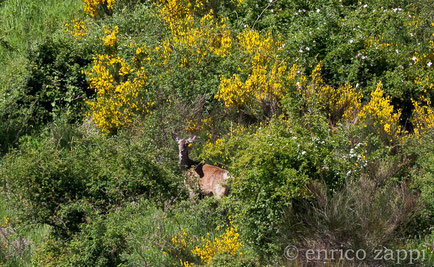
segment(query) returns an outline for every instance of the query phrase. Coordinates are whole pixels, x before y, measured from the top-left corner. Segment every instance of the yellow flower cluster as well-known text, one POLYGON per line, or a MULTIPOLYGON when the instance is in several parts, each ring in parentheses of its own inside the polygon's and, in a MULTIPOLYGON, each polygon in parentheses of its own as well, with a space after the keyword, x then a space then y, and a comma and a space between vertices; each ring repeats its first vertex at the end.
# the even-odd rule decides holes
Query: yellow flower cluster
POLYGON ((399 122, 401 112, 399 111, 395 113, 393 110, 393 105, 390 104, 390 97, 383 97, 384 93, 381 88, 382 86, 381 82, 379 82, 375 91, 371 93, 371 98, 368 104, 366 104, 358 114, 362 122, 366 122, 367 120, 371 120, 374 125, 379 125, 383 127, 384 131, 390 136, 397 134, 401 132, 401 128, 399 122))
POLYGON ((95 100, 87 102, 91 111, 93 120, 104 133, 112 133, 122 126, 127 125, 132 122, 132 118, 138 113, 148 113, 155 103, 148 101, 146 103, 142 95, 138 94, 144 90, 147 79, 143 68, 138 69, 134 69, 129 66, 123 58, 106 55, 98 55, 94 57, 93 67, 90 72, 85 73, 89 79, 91 88, 95 91, 97 96, 95 100))
POLYGON ((171 240, 173 245, 185 248, 186 246, 187 248, 188 239, 188 235, 186 231, 182 228, 181 229, 181 233, 173 236, 171 240))
POLYGON ((251 65, 251 72, 244 82, 237 73, 229 78, 221 77, 221 82, 219 87, 219 91, 215 98, 223 101, 226 107, 235 106, 239 108, 243 106, 248 106, 255 109, 255 106, 260 106, 265 103, 270 104, 274 104, 286 94, 286 87, 284 86, 285 76, 287 79, 287 67, 284 61, 278 61, 276 52, 279 50, 280 42, 276 40, 269 34, 262 36, 255 30, 246 29, 238 35, 238 45, 247 55, 245 63, 251 65))
POLYGON ((226 229, 224 233, 217 237, 212 240, 203 237, 201 241, 205 243, 201 246, 196 246, 194 250, 192 250, 192 254, 199 256, 204 264, 209 264, 213 257, 220 254, 228 254, 232 255, 241 254, 243 253, 239 251, 242 246, 242 244, 239 239, 239 234, 236 228, 231 221, 230 225, 226 225, 226 229))
POLYGON ((351 120, 355 118, 361 107, 361 101, 363 97, 361 93, 356 91, 352 86, 347 84, 343 86, 336 88, 332 87, 324 82, 321 75, 321 64, 318 64, 314 69, 311 75, 313 84, 318 94, 321 108, 327 111, 329 118, 331 118, 334 123, 341 119, 347 120, 351 120))
MULTIPOLYGON (((177 24, 179 20, 181 20, 186 17, 192 15, 192 10, 192 1, 167 0, 160 0, 159 10, 158 12, 160 15, 169 26, 172 32, 176 31, 180 25, 177 24)), ((197 2, 194 8, 201 8, 203 5, 202 1, 197 1, 197 2)))
POLYGON ((210 141, 204 144, 202 154, 201 156, 216 165, 219 163, 222 164, 227 164, 230 160, 231 159, 230 154, 230 150, 224 140, 220 138, 217 138, 214 143, 211 139, 210 141))
POLYGON ((419 102, 412 99, 413 105, 414 105, 414 109, 412 115, 412 121, 414 128, 414 133, 417 138, 419 138, 421 133, 426 131, 426 130, 434 128, 434 110, 432 107, 430 99, 422 97, 419 102), (426 102, 426 105, 421 104, 421 102, 426 102))
MULTIPOLYGON (((193 266, 187 261, 182 259, 182 256, 186 253, 190 253, 190 251, 189 247, 194 240, 191 239, 183 228, 181 228, 181 232, 176 234, 177 235, 172 236, 171 240, 173 247, 168 249, 169 253, 176 256, 178 258, 181 265, 181 266, 188 267, 193 266)), ((163 252, 164 255, 167 252, 163 252)))
POLYGON ((205 130, 205 129, 209 129, 212 128, 212 117, 207 117, 209 118, 205 118, 198 120, 187 120, 185 130, 185 132, 193 134, 196 134, 205 130))
POLYGON ((86 13, 92 17, 96 17, 102 14, 99 13, 99 8, 111 10, 113 9, 115 2, 115 0, 83 0, 84 4, 84 6, 83 8, 86 13))
POLYGON ((368 48, 372 46, 379 48, 388 48, 388 47, 392 48, 396 48, 396 46, 393 42, 392 38, 390 38, 387 40, 382 36, 376 36, 378 37, 370 36, 365 42, 365 47, 368 48))
POLYGON ((183 261, 181 258, 180 261, 181 266, 185 267, 189 267, 194 266, 187 261, 183 261))
POLYGON ((88 32, 85 22, 74 19, 74 20, 71 21, 71 23, 65 23, 65 25, 69 30, 70 34, 76 38, 76 39, 80 39, 85 36, 88 32))
POLYGON ((281 44, 279 41, 274 39, 269 33, 264 36, 261 36, 258 31, 247 28, 238 35, 239 46, 246 52, 253 56, 253 62, 258 63, 256 64, 262 63, 266 63, 270 61, 275 56, 275 52, 281 44))
POLYGON ((424 93, 427 93, 428 89, 430 91, 434 89, 434 84, 430 78, 429 75, 430 77, 429 73, 426 77, 416 77, 414 81, 415 84, 421 88, 424 93))
POLYGON ((5 216, 4 219, 4 224, 3 222, 0 226, 4 228, 6 228, 8 226, 9 222, 9 218, 5 216))
MULTIPOLYGON (((159 6, 159 15, 166 23, 171 32, 171 36, 165 41, 175 48, 187 52, 181 61, 181 66, 185 66, 190 58, 192 58, 199 62, 207 55, 211 53, 224 57, 229 54, 232 44, 231 33, 224 20, 219 21, 215 18, 212 10, 208 11, 197 24, 194 19, 194 14, 204 7, 204 1, 188 1, 166 0, 161 0, 159 6)), ((168 56, 163 53, 163 58, 168 56)))
POLYGON ((223 101, 226 107, 235 106, 240 107, 245 103, 251 105, 254 100, 261 102, 275 102, 285 95, 286 91, 282 80, 287 69, 285 65, 279 66, 275 65, 271 66, 271 70, 267 70, 268 66, 254 65, 251 73, 245 82, 241 81, 239 75, 235 74, 229 79, 221 77, 220 89, 219 94, 216 95, 216 98, 223 101))
POLYGON ((113 48, 116 46, 117 42, 117 38, 116 34, 120 31, 119 30, 118 26, 115 26, 113 31, 111 31, 105 27, 104 26, 104 31, 106 35, 107 36, 102 37, 102 41, 103 40, 106 47, 109 48, 113 48))

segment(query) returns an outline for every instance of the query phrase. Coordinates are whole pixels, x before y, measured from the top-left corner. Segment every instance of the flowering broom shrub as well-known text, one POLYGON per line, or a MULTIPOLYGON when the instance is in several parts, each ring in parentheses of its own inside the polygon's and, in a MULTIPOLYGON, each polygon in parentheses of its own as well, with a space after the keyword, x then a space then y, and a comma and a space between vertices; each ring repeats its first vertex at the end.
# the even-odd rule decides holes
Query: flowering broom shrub
POLYGON ((92 119, 104 133, 113 133, 119 128, 129 125, 136 114, 149 112, 155 103, 149 101, 145 102, 145 98, 142 94, 147 81, 147 77, 143 69, 138 70, 131 68, 125 60, 120 57, 115 57, 108 55, 97 55, 94 59, 94 64, 91 71, 86 73, 89 78, 90 86, 96 93, 96 99, 92 101, 87 102, 91 111, 92 119))
POLYGON ((137 48, 136 53, 138 58, 132 57, 137 68, 133 68, 125 59, 118 55, 116 56, 118 43, 117 33, 120 31, 116 25, 112 31, 104 27, 105 36, 102 39, 106 48, 110 53, 96 55, 93 59, 93 65, 90 71, 85 72, 88 78, 91 89, 95 91, 96 95, 94 99, 87 101, 90 111, 93 120, 102 131, 107 134, 116 132, 120 128, 128 126, 136 115, 150 113, 155 103, 147 98, 149 97, 148 91, 145 87, 147 84, 148 78, 140 59, 141 51, 137 48))
POLYGON ((74 19, 69 23, 65 23, 65 27, 68 29, 69 33, 77 39, 80 39, 84 37, 88 32, 85 21, 82 21, 74 19))
POLYGON ((236 44, 244 55, 243 63, 249 66, 250 71, 246 79, 241 78, 239 74, 233 74, 230 78, 221 77, 219 91, 214 98, 222 101, 227 108, 234 107, 237 111, 246 110, 253 115, 260 115, 261 111, 272 115, 278 111, 278 101, 287 93, 287 89, 285 85, 285 79, 288 74, 286 62, 278 59, 279 47, 281 43, 269 34, 263 35, 254 30, 246 29, 238 35, 236 44))
POLYGON ((171 34, 166 40, 169 44, 177 50, 183 51, 182 57, 180 61, 181 66, 186 66, 186 64, 192 60, 198 62, 202 61, 204 57, 211 53, 224 57, 230 52, 232 45, 231 32, 224 19, 220 20, 214 16, 214 10, 207 11, 204 5, 206 1, 182 1, 168 0, 157 3, 159 16, 166 24, 171 34), (201 16, 199 22, 196 22, 194 15, 204 11, 205 15, 201 16))
POLYGON ((92 17, 97 17, 101 16, 105 14, 111 14, 113 8, 116 1, 114 0, 83 0, 84 4, 83 8, 86 13, 87 14, 92 17))
POLYGON ((379 82, 375 91, 371 93, 371 97, 370 102, 363 106, 362 110, 358 114, 365 128, 369 124, 374 127, 379 127, 379 136, 384 136, 383 132, 392 142, 392 138, 397 136, 401 134, 402 130, 399 122, 401 114, 401 111, 394 112, 393 105, 390 104, 390 97, 384 97, 383 95, 384 93, 381 87, 383 85, 379 82))
POLYGON ((422 97, 419 101, 412 100, 414 106, 412 121, 414 129, 414 133, 416 137, 420 137, 421 134, 429 130, 434 128, 434 110, 433 108, 430 100, 422 97), (424 106, 423 102, 427 103, 424 106))
POLYGON ((350 85, 348 84, 335 88, 325 83, 325 82, 321 76, 321 64, 318 64, 313 70, 311 75, 312 79, 313 86, 315 87, 315 94, 317 94, 319 98, 321 108, 326 111, 327 115, 333 124, 335 124, 342 119, 343 120, 354 120, 361 107, 361 102, 363 95, 350 85))
POLYGON ((237 254, 242 255, 242 252, 239 251, 242 246, 242 244, 239 240, 240 237, 238 232, 236 226, 234 226, 232 221, 230 221, 230 226, 226 225, 225 232, 211 240, 207 238, 202 237, 201 240, 204 245, 196 246, 192 252, 193 254, 199 256, 204 264, 209 264, 212 259, 217 255, 222 254, 236 255, 237 254))

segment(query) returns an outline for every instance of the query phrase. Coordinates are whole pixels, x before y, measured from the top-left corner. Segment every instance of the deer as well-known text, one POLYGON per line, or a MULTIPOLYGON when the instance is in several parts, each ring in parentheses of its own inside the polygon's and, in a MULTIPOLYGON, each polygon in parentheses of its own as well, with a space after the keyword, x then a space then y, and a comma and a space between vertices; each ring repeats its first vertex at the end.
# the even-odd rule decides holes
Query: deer
POLYGON ((195 135, 185 139, 179 139, 176 134, 172 133, 172 137, 175 142, 177 142, 179 151, 179 166, 185 166, 186 170, 184 174, 184 183, 188 190, 190 199, 194 197, 194 192, 193 188, 199 187, 201 195, 213 195, 219 199, 223 196, 228 195, 229 189, 226 183, 228 179, 232 178, 227 170, 211 165, 195 161, 189 158, 189 147, 196 137, 195 135))

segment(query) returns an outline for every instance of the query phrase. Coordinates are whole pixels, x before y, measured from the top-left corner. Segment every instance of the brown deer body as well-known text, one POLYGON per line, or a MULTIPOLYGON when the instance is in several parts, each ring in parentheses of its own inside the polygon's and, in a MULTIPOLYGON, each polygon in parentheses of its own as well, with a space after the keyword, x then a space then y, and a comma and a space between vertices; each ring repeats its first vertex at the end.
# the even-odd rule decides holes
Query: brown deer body
POLYGON ((194 161, 189 158, 188 151, 189 145, 195 140, 195 136, 185 139, 180 139, 174 134, 172 134, 172 138, 178 143, 179 153, 179 165, 186 166, 187 170, 185 174, 184 183, 189 191, 190 198, 194 197, 194 192, 193 188, 199 187, 201 194, 206 195, 213 195, 218 198, 228 194, 228 188, 225 182, 231 177, 228 171, 215 166, 194 161))

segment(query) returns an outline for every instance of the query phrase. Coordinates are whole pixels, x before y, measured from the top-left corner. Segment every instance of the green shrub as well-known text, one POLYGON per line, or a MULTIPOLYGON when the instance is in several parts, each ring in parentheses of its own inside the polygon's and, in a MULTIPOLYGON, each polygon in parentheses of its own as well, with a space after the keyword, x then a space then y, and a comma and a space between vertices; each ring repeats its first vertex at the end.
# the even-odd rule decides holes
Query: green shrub
POLYGON ((78 231, 78 227, 92 211, 104 213, 122 203, 133 201, 139 197, 145 197, 163 205, 164 201, 176 195, 177 189, 174 177, 158 163, 154 161, 144 147, 117 139, 105 139, 97 136, 89 139, 73 140, 67 147, 61 148, 59 143, 53 138, 29 138, 23 139, 19 150, 5 156, 0 169, 2 180, 6 185, 8 194, 20 208, 23 220, 47 224, 54 227, 60 236, 68 236, 78 231))
POLYGON ((4 153, 14 144, 18 141, 19 137, 26 134, 39 127, 39 123, 54 115, 60 116, 60 111, 75 112, 68 115, 76 119, 80 98, 84 92, 83 78, 77 65, 83 66, 84 62, 77 59, 79 54, 73 49, 73 45, 64 40, 64 36, 61 37, 62 41, 52 41, 58 30, 62 27, 64 22, 74 15, 81 5, 80 1, 72 0, 65 1, 53 0, 36 1, 30 0, 21 1, 18 5, 15 1, 5 0, 0 3, 0 53, 0 152, 4 153), (52 59, 48 62, 42 62, 43 57, 52 59))
POLYGON ((420 193, 420 199, 422 208, 418 213, 413 221, 412 226, 413 229, 409 231, 410 237, 422 237, 426 235, 432 234, 433 228, 432 222, 434 218, 434 155, 433 151, 434 147, 433 136, 432 130, 414 143, 409 143, 404 152, 409 153, 409 157, 415 157, 416 161, 411 172, 413 184, 412 185, 415 190, 420 193))
MULTIPOLYGON (((80 225, 80 231, 75 234, 67 241, 50 238, 38 249, 38 253, 33 255, 33 264, 45 266, 50 264, 64 266, 111 266, 115 265, 164 266, 184 266, 181 262, 199 265, 203 263, 200 258, 192 253, 196 246, 200 246, 204 238, 210 240, 221 235, 229 223, 227 213, 232 204, 228 201, 223 203, 213 198, 207 198, 200 202, 184 201, 176 204, 166 211, 157 207, 148 200, 140 199, 131 203, 125 203, 116 209, 104 215, 100 214, 95 214, 89 217, 86 224, 80 225)), ((244 245, 240 250, 244 253, 235 255, 225 254, 216 255, 212 260, 212 264, 217 265, 224 262, 238 263, 242 266, 247 263, 251 266, 259 266, 254 256, 244 245)))
MULTIPOLYGON (((272 119, 269 125, 263 125, 252 133, 246 131, 227 136, 223 139, 218 139, 215 143, 207 144, 202 154, 210 162, 222 162, 229 165, 231 173, 234 177, 231 190, 233 194, 230 198, 238 204, 233 208, 236 215, 234 217, 245 240, 261 254, 269 256, 280 252, 278 241, 280 235, 279 226, 283 221, 284 210, 291 206, 296 202, 311 197, 306 187, 313 179, 327 183, 333 191, 341 186, 346 170, 355 168, 354 163, 345 164, 345 159, 341 162, 335 159, 335 154, 340 152, 332 149, 338 149, 339 139, 327 137, 328 126, 324 124, 315 130, 317 135, 312 135, 298 126, 295 121, 290 121, 283 116, 272 119), (324 129, 323 137, 319 134, 324 129)), ((354 162, 358 159, 350 159, 354 162)))
POLYGON ((4 99, 0 106, 0 116, 2 120, 2 143, 1 150, 5 151, 16 142, 19 137, 41 129, 43 125, 61 117, 71 122, 79 121, 83 118, 86 98, 93 93, 87 89, 87 83, 81 69, 91 61, 88 49, 76 49, 76 43, 70 39, 55 38, 46 40, 29 53, 26 63, 23 67, 22 74, 16 87, 9 87, 1 90, 0 94, 4 99))

